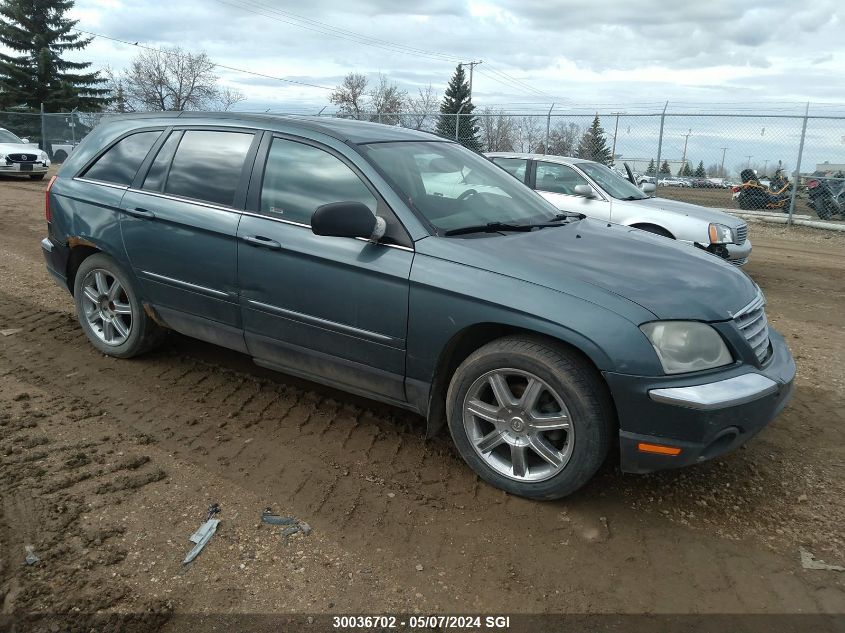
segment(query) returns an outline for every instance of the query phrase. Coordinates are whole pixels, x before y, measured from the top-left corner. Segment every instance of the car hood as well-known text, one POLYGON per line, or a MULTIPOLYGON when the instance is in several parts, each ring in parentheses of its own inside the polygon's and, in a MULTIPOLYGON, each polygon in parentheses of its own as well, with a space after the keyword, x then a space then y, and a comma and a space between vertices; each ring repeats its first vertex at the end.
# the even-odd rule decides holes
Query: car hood
POLYGON ((625 201, 625 204, 657 209, 714 223, 719 223, 734 228, 745 225, 745 221, 719 210, 679 201, 658 197, 653 197, 640 200, 625 201))
POLYGON ((417 253, 438 257, 537 284, 600 304, 602 294, 594 292, 597 288, 634 302, 660 319, 683 319, 709 321, 726 320, 753 300, 758 287, 744 272, 703 250, 626 226, 586 218, 564 226, 523 233, 485 234, 459 238, 427 238, 417 243, 417 253))
POLYGON ((29 144, 7 143, 0 143, 0 154, 19 153, 33 153, 37 154, 41 152, 36 145, 29 144))

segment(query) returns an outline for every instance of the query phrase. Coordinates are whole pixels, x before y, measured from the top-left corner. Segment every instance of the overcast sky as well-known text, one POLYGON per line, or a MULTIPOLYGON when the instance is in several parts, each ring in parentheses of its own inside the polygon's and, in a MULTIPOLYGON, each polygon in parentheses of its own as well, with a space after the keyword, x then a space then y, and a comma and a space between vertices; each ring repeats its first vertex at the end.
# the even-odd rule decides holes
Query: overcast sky
MULTIPOLYGON (((563 107, 625 106, 627 111, 640 107, 650 109, 667 99, 678 107, 701 103, 768 104, 770 108, 795 108, 800 101, 845 103, 845 33, 842 4, 839 0, 736 2, 709 0, 669 3, 659 0, 627 0, 623 2, 532 0, 422 0, 418 2, 376 0, 77 0, 73 14, 82 29, 153 47, 178 45, 193 51, 205 50, 216 63, 331 88, 348 72, 383 73, 412 93, 429 82, 441 94, 458 61, 484 60, 475 72, 473 91, 476 105, 498 105, 510 110, 546 109, 554 102, 563 107)), ((242 91, 248 99, 237 107, 244 110, 315 111, 327 104, 330 91, 220 70, 222 81, 242 91)), ((121 69, 139 52, 137 48, 99 38, 77 57, 121 69)))

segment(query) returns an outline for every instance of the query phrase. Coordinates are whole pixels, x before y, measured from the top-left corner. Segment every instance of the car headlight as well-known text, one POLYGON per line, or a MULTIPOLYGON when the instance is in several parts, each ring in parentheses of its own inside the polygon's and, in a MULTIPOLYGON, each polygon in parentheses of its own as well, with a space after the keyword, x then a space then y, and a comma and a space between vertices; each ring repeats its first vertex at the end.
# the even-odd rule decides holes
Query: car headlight
POLYGON ((709 238, 711 244, 719 244, 732 243, 734 240, 733 233, 730 227, 720 224, 710 223, 708 230, 709 238))
POLYGON ((41 151, 39 155, 39 158, 42 162, 48 160, 48 156, 45 151, 41 151))
POLYGON ((652 344, 656 352, 666 374, 673 374, 689 372, 719 367, 733 362, 733 358, 719 333, 712 327, 704 323, 688 321, 665 321, 643 324, 640 328, 652 344))

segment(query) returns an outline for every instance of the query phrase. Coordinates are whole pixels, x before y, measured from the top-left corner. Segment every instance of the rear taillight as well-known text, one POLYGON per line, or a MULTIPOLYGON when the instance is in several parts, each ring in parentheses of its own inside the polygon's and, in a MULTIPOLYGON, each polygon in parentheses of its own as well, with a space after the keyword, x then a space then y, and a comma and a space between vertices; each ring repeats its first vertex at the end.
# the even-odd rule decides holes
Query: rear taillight
POLYGON ((807 189, 812 189, 817 188, 820 184, 821 183, 817 180, 811 180, 806 184, 807 189))
POLYGON ((51 189, 57 177, 54 174, 49 181, 45 193, 45 217, 47 222, 50 223, 52 220, 52 215, 50 203, 50 195, 51 189))
POLYGON ((741 187, 737 186, 732 186, 731 189, 732 193, 736 193, 740 191, 741 189, 741 187))

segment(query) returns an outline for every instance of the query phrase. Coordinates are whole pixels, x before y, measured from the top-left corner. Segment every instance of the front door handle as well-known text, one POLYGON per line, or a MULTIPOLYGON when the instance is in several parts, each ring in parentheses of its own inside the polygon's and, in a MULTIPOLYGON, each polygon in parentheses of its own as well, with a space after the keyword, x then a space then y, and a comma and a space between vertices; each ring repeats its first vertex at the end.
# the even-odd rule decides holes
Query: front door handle
POLYGON ((275 250, 281 249, 281 244, 277 241, 271 239, 260 235, 250 236, 241 236, 244 241, 252 245, 275 250))
POLYGON ((136 208, 132 209, 128 208, 124 210, 128 213, 128 214, 138 218, 147 219, 155 219, 155 213, 149 210, 142 208, 136 208))

